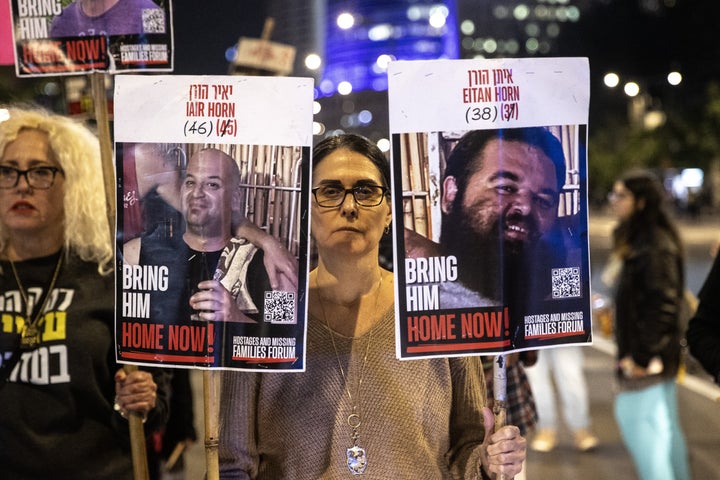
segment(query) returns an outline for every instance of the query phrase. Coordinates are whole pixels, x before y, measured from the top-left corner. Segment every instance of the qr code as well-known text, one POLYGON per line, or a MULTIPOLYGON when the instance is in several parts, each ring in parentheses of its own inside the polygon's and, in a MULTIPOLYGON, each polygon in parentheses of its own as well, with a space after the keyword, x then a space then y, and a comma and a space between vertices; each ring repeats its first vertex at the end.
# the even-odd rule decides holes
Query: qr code
POLYGON ((581 278, 580 272, 580 268, 576 267, 569 267, 567 268, 560 268, 552 269, 552 298, 566 298, 581 297, 581 286, 580 282, 581 278))
POLYGON ((296 307, 296 297, 295 292, 279 291, 265 291, 264 302, 264 321, 277 324, 296 324, 297 320, 295 315, 296 307))
POLYGON ((159 8, 142 9, 142 20, 144 33, 154 33, 161 34, 165 33, 165 13, 163 9, 159 8))

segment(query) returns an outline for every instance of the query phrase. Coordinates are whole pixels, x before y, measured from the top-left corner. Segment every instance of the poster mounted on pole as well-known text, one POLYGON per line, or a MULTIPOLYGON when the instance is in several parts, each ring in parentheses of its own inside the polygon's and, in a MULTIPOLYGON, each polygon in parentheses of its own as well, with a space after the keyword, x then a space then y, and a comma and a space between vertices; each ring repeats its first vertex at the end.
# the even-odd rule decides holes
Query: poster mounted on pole
POLYGON ((313 79, 282 77, 204 76, 151 76, 121 75, 115 79, 115 130, 117 175, 118 181, 116 355, 119 362, 184 368, 305 371, 306 287, 308 256, 308 168, 312 136, 313 79))
POLYGON ((401 359, 469 355, 488 355, 567 344, 584 344, 592 341, 588 233, 586 145, 589 101, 589 66, 586 58, 401 61, 391 63, 388 72, 394 196, 396 298, 396 354, 401 359))
POLYGON ((18 77, 79 74, 98 71, 113 73, 139 71, 169 72, 173 70, 173 37, 172 0, 115 0, 107 2, 92 0, 47 0, 43 1, 11 0, 16 73, 18 77))

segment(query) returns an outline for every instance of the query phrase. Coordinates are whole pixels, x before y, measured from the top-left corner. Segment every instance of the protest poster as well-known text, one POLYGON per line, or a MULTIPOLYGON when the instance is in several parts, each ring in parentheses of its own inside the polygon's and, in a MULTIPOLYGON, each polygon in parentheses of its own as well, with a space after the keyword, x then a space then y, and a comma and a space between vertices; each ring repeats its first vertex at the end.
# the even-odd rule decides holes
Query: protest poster
POLYGON ((111 73, 141 71, 166 72, 173 70, 173 29, 171 0, 118 0, 114 2, 67 0, 11 0, 16 73, 18 77, 79 74, 98 71, 111 73))
POLYGON ((269 371, 305 371, 306 291, 308 247, 308 168, 312 135, 312 79, 227 76, 155 76, 121 75, 115 79, 115 126, 118 218, 117 222, 116 309, 116 354, 119 362, 164 366, 269 371), (276 287, 271 287, 268 263, 290 257, 297 266, 295 275, 279 274, 276 287), (276 249, 266 251, 268 237, 276 249))
POLYGON ((582 344, 592 342, 588 229, 586 148, 589 99, 589 65, 585 58, 401 61, 391 63, 388 71, 394 195, 396 299, 396 353, 400 359, 469 355, 488 355, 567 344, 582 344))

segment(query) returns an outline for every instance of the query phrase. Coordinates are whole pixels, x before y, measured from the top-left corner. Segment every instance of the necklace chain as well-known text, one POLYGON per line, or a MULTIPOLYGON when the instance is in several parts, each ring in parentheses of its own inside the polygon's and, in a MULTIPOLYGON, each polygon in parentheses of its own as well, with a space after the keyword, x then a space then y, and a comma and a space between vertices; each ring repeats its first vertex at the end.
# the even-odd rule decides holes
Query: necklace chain
MULTIPOLYGON (((330 327, 326 314, 324 303, 320 291, 318 279, 319 273, 315 280, 318 291, 319 304, 322 312, 324 322, 329 334, 338 365, 344 384, 346 393, 352 409, 346 420, 348 425, 352 431, 351 438, 353 442, 353 447, 347 452, 361 452, 364 458, 365 451, 358 446, 359 433, 359 429, 362 423, 361 398, 362 387, 365 376, 367 365, 367 361, 374 331, 374 326, 370 328, 367 342, 360 372, 360 377, 357 385, 355 401, 350 390, 349 383, 339 355, 334 336, 334 332, 330 327)), ((381 269, 375 298, 374 311, 376 313, 379 302, 379 298, 381 290, 383 277, 381 269)), ((363 474, 365 462, 361 466, 353 468, 348 464, 354 474, 363 474)))
POLYGON ((25 305, 25 323, 21 337, 21 348, 26 349, 31 349, 37 346, 40 341, 40 333, 38 329, 38 325, 40 320, 43 316, 45 308, 57 281, 61 269, 63 256, 63 251, 61 251, 52 276, 47 288, 43 293, 42 300, 40 306, 34 319, 31 318, 32 310, 28 293, 23 286, 19 276, 14 262, 9 259, 9 262, 22 299, 25 305))

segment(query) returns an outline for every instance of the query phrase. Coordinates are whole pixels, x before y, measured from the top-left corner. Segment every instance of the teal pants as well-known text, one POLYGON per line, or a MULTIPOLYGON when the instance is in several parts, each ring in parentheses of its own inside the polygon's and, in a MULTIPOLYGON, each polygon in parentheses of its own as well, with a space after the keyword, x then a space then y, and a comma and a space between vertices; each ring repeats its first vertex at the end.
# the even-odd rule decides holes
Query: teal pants
POLYGON ((641 480, 691 480, 685 438, 681 429, 678 415, 677 388, 673 380, 635 391, 624 391, 617 395, 614 406, 616 420, 620 429, 623 440, 632 457, 641 480))

